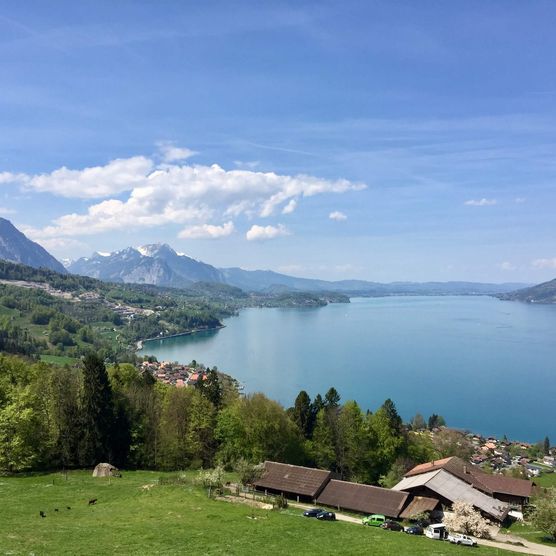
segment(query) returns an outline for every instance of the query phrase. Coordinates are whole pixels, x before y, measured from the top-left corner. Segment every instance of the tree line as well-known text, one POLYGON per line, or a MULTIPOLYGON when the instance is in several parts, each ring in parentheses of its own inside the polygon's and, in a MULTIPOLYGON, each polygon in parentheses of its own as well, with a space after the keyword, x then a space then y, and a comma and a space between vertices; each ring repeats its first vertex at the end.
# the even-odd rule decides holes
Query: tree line
POLYGON ((216 369, 207 369, 205 380, 199 380, 196 387, 178 388, 155 380, 152 375, 126 363, 106 366, 102 358, 91 351, 78 365, 61 367, 10 355, 0 355, 0 472, 93 466, 104 460, 119 467, 170 470, 211 467, 217 465, 232 469, 242 462, 258 463, 266 459, 325 468, 336 472, 344 479, 390 486, 412 465, 451 454, 461 439, 448 440, 445 445, 434 444, 428 434, 414 431, 403 423, 392 400, 386 400, 375 412, 363 411, 354 400, 342 404, 338 392, 333 388, 311 400, 307 392, 301 391, 291 408, 286 409, 260 392, 244 396, 222 380, 216 369))

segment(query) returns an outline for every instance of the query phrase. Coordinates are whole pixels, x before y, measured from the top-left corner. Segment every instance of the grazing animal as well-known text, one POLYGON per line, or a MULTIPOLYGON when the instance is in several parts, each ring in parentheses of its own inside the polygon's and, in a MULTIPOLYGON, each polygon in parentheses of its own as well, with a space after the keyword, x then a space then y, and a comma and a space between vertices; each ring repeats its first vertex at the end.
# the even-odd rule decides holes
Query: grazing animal
POLYGON ((95 499, 90 499, 88 503, 89 507, 91 505, 95 505, 97 501, 97 498, 93 498, 95 499))
POLYGON ((59 511, 58 508, 55 508, 54 511, 57 512, 59 511))
POLYGON ((45 518, 46 516, 46 514, 42 511, 39 512, 39 513, 42 518, 45 518))
POLYGON ((67 506, 67 510, 71 510, 71 507, 69 506, 67 506))

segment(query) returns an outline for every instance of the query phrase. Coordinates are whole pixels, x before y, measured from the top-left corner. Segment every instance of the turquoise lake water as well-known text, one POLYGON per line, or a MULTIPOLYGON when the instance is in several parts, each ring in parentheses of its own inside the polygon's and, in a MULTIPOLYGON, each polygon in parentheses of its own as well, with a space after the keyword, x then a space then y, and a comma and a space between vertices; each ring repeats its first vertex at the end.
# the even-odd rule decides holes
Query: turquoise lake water
POLYGON ((547 434, 554 444, 556 436, 556 306, 523 304, 486 297, 455 297, 412 297, 356 298, 349 304, 333 304, 317 309, 245 309, 238 316, 226 319, 224 329, 194 335, 146 342, 142 353, 154 354, 158 359, 188 363, 193 359, 231 374, 245 386, 245 392, 261 391, 289 407, 301 389, 306 390, 312 398, 334 385, 344 400, 355 399, 363 409, 375 410, 386 398, 392 398, 404 420, 419 412, 427 418, 433 412, 443 415, 450 426, 527 441, 539 441, 547 434))

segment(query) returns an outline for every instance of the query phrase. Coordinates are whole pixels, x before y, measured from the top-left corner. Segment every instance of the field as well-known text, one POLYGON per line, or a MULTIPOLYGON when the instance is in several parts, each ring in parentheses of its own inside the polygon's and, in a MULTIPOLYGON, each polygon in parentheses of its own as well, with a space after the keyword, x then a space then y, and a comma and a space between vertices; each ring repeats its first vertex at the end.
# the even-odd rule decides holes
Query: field
MULTIPOLYGON (((88 471, 68 473, 67 479, 61 473, 28 475, 23 477, 0 477, 0 554, 20 555, 111 554, 212 554, 252 555, 267 554, 354 554, 432 556, 466 554, 470 549, 427 539, 341 522, 324 522, 302 517, 300 510, 293 508, 281 511, 267 511, 210 499, 204 490, 194 485, 190 473, 186 484, 158 485, 158 479, 172 477, 158 472, 125 472, 121 479, 93 479, 88 471), (97 504, 89 506, 88 501, 93 498, 98 498, 97 504), (39 511, 46 513, 46 518, 40 518, 39 511)), ((480 552, 484 555, 505 554, 509 552, 482 546, 480 552)))

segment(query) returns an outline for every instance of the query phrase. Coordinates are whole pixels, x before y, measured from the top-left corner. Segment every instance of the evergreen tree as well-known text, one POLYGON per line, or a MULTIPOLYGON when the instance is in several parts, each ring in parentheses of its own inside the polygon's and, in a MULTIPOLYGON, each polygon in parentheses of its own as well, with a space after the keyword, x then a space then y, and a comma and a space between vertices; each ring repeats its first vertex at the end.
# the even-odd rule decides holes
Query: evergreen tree
POLYGON ((549 455, 550 453, 550 441, 548 436, 546 436, 543 443, 543 451, 544 455, 549 455))
POLYGON ((296 423, 304 437, 307 439, 311 437, 314 425, 314 419, 313 417, 311 400, 306 391, 302 390, 296 398, 291 412, 292 420, 296 423))
POLYGON ((83 365, 83 387, 81 399, 81 422, 80 461, 81 465, 88 466, 104 461, 110 460, 112 455, 111 436, 111 429, 114 419, 114 412, 111 387, 104 362, 98 355, 91 353, 84 358, 83 365))
POLYGON ((327 408, 333 408, 338 407, 341 398, 339 394, 335 388, 331 387, 325 395, 325 399, 324 403, 327 408))

